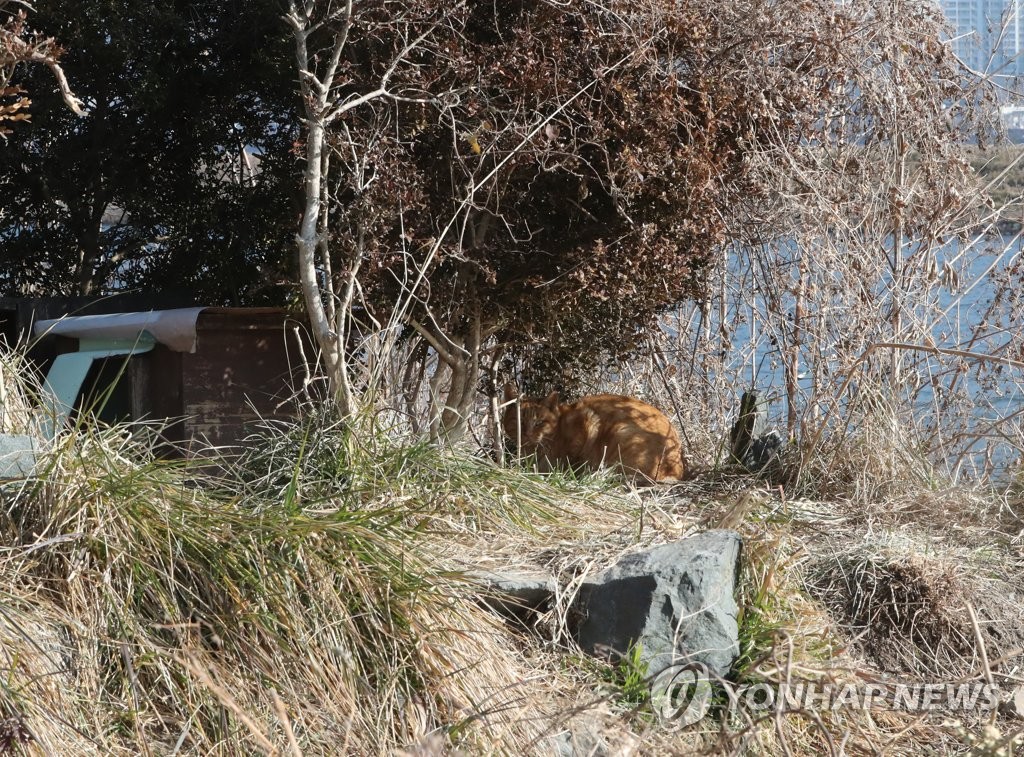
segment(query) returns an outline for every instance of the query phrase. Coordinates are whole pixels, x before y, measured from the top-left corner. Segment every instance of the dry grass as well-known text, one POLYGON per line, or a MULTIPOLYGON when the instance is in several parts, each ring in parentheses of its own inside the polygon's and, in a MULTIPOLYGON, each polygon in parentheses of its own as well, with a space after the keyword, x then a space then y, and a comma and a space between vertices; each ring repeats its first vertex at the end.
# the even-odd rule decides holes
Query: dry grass
MULTIPOLYGON (((4 552, 0 561, 4 744, 34 753, 282 753, 373 753, 552 754, 557 737, 585 752, 616 754, 914 752, 926 745, 959 752, 986 725, 976 718, 958 729, 945 723, 948 713, 858 712, 736 712, 723 722, 712 716, 682 732, 656 720, 642 706, 624 703, 602 664, 584 660, 565 632, 567 606, 581 578, 627 551, 717 525, 739 528, 745 539, 740 682, 803 680, 861 681, 887 675, 980 676, 978 644, 963 606, 977 607, 993 674, 1017 676, 1021 619, 1020 542, 984 540, 997 523, 963 513, 960 544, 926 523, 912 539, 880 528, 869 506, 787 498, 752 476, 713 474, 673 487, 629 490, 608 477, 557 481, 423 448, 373 448, 377 469, 322 490, 308 470, 288 512, 251 482, 244 498, 224 496, 180 468, 152 461, 137 442, 116 431, 67 437, 52 454, 41 480, 5 490, 4 552), (529 629, 507 625, 480 608, 457 572, 469 567, 548 570, 563 587, 554 607, 529 629), (380 486, 396 465, 403 473, 380 486)), ((997 507, 975 490, 960 505, 997 507)), ((1009 734, 1012 723, 999 719, 1000 734, 1009 734)))
POLYGON ((46 459, 38 480, 5 485, 1 527, 7 547, 0 560, 4 680, 0 692, 4 713, 34 749, 47 753, 216 753, 221 752, 382 753, 441 734, 447 742, 481 754, 540 737, 545 685, 508 643, 507 632, 470 597, 422 527, 393 502, 322 501, 315 510, 289 512, 217 494, 190 483, 187 470, 152 460, 147 450, 117 430, 66 437, 46 459))
MULTIPOLYGON (((59 438, 32 480, 0 484, 0 754, 550 754, 570 743, 578 754, 734 754, 975 753, 1018 736, 1021 725, 1002 714, 843 709, 718 709, 685 730, 664 722, 627 695, 614 669, 581 655, 567 632, 570 602, 584 577, 633 550, 715 527, 735 528, 744 537, 744 570, 740 590, 741 655, 731 683, 993 680, 1006 689, 1020 683, 1024 640, 1024 543, 1018 493, 953 483, 918 453, 914 428, 877 403, 842 435, 824 435, 816 448, 790 453, 768 479, 710 464, 692 481, 637 490, 606 474, 579 478, 500 468, 486 458, 402 440, 393 430, 366 424, 357 434, 315 412, 296 425, 268 426, 245 454, 208 469, 158 461, 145 434, 80 428, 59 438), (559 580, 556 602, 528 626, 507 623, 481 607, 464 569, 547 571, 559 580)), ((720 417, 692 437, 712 449, 720 417)))
POLYGON ((24 354, 17 352, 8 352, 0 344, 0 434, 20 434, 29 433, 36 430, 36 414, 32 411, 33 405, 32 400, 35 389, 29 380, 32 373, 24 354))
POLYGON ((993 185, 990 190, 993 201, 1000 207, 1003 218, 1011 223, 1020 224, 1024 221, 1024 169, 1022 169, 1020 145, 1006 145, 990 151, 976 151, 971 157, 972 167, 981 179, 993 185))
POLYGON ((1018 655, 1024 646, 1024 636, 1021 632, 1024 610, 1015 596, 1021 589, 1011 571, 992 576, 992 568, 1004 569, 1004 565, 990 566, 982 579, 978 577, 983 561, 976 555, 956 554, 951 550, 937 556, 926 556, 919 546, 904 538, 901 543, 882 545, 874 538, 870 544, 858 545, 815 563, 808 587, 812 596, 821 600, 849 635, 858 639, 858 647, 879 671, 908 674, 918 679, 938 676, 946 680, 956 680, 980 668, 979 652, 967 606, 973 606, 982 620, 988 652, 998 658, 1018 655))

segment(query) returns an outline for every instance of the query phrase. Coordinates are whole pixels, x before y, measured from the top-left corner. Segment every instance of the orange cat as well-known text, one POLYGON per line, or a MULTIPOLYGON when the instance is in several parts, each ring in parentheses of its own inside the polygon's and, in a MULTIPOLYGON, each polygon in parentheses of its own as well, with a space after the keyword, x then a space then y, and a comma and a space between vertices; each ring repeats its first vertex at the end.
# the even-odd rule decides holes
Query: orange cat
POLYGON ((602 466, 618 466, 629 478, 637 477, 649 481, 685 478, 686 465, 678 435, 668 419, 660 410, 635 398, 606 394, 585 397, 572 404, 561 404, 556 391, 544 398, 519 398, 514 386, 506 385, 504 391, 507 406, 501 422, 505 432, 524 455, 536 454, 538 466, 543 472, 557 466, 596 469, 602 466))

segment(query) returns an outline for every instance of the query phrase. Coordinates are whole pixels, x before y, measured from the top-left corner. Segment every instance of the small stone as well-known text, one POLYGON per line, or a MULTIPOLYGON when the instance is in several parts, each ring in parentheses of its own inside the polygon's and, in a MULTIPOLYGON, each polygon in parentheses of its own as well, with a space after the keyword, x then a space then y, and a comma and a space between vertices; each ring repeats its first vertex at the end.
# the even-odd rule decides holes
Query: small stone
POLYGON ((1001 703, 999 708, 1002 713, 1020 719, 1024 719, 1024 685, 1019 685, 1009 695, 1007 699, 1001 703))
POLYGON ((509 573, 478 570, 468 572, 467 577, 475 583, 481 584, 484 590, 481 598, 484 604, 504 616, 521 620, 531 613, 541 610, 552 601, 557 589, 556 581, 551 575, 542 573, 509 573))

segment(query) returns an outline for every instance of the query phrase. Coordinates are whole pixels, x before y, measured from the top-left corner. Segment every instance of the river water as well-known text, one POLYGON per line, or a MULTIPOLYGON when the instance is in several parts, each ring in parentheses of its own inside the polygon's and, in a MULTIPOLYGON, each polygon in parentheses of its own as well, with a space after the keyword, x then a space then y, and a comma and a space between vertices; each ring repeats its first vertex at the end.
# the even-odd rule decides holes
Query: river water
POLYGON ((1024 304, 1021 236, 989 235, 952 243, 932 250, 906 248, 903 258, 914 266, 897 287, 893 275, 881 275, 854 298, 839 275, 826 269, 801 273, 811 284, 799 308, 792 276, 779 272, 786 266, 799 267, 796 247, 771 251, 772 266, 759 265, 752 255, 733 254, 723 278, 711 288, 717 293, 700 306, 680 310, 666 318, 670 362, 693 377, 686 391, 719 391, 718 402, 734 403, 740 388, 756 388, 766 399, 773 424, 787 427, 786 367, 795 353, 799 356, 794 409, 799 428, 812 427, 830 412, 842 417, 867 390, 883 394, 901 424, 914 429, 913 438, 922 440, 921 452, 959 478, 1002 478, 1020 462, 1024 442, 1024 304), (875 308, 873 319, 850 305, 859 301, 875 308), (814 337, 793 328, 798 311, 814 337), (899 330, 892 328, 894 307, 900 309, 899 330), (902 347, 880 347, 895 342, 902 347))

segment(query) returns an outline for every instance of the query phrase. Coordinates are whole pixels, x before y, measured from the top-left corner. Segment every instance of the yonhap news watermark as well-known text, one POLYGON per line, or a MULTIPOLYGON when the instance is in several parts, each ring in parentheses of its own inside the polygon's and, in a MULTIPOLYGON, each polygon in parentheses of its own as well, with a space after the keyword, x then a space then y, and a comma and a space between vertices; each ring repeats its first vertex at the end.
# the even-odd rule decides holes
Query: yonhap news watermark
POLYGON ((697 663, 667 668, 652 679, 651 686, 652 704, 657 715, 666 722, 684 726, 700 721, 714 706, 726 708, 731 714, 742 710, 751 713, 770 711, 832 711, 847 709, 923 712, 931 710, 986 713, 998 708, 1001 702, 1024 700, 1024 686, 1012 689, 985 681, 951 682, 838 682, 807 680, 767 683, 734 684, 717 678, 702 664, 697 663))

